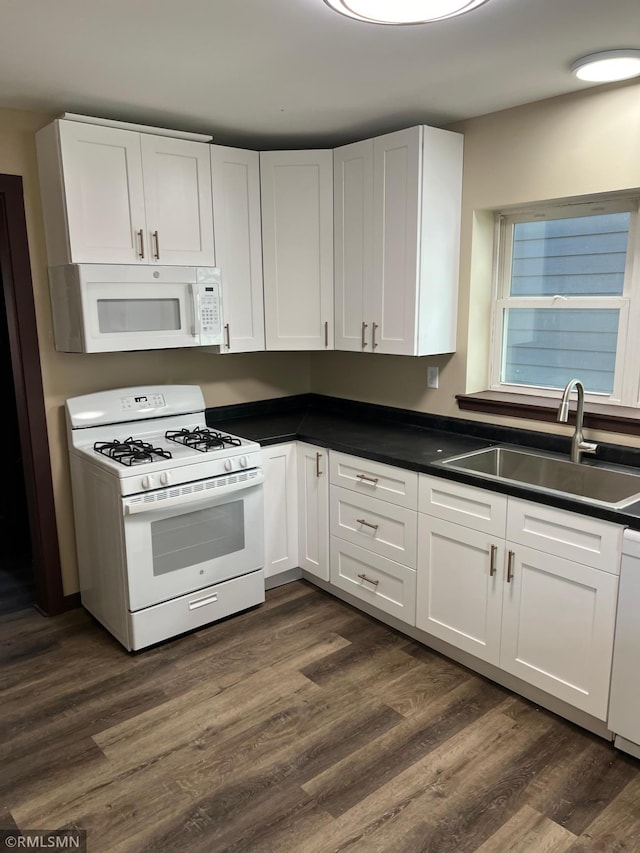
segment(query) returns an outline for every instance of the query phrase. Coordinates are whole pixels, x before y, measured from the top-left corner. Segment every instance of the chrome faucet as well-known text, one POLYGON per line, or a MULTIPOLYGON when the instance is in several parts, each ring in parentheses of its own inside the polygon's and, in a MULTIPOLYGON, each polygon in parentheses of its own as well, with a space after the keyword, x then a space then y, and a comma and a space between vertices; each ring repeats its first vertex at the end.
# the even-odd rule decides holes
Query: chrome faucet
POLYGON ((596 443, 586 442, 583 435, 584 399, 584 387, 582 383, 579 379, 571 379, 567 384, 564 390, 561 402, 558 410, 557 421, 565 423, 568 422, 569 406, 569 398, 572 391, 575 388, 577 392, 577 404, 575 430, 571 442, 571 461, 580 464, 582 453, 595 454, 598 446, 596 443))

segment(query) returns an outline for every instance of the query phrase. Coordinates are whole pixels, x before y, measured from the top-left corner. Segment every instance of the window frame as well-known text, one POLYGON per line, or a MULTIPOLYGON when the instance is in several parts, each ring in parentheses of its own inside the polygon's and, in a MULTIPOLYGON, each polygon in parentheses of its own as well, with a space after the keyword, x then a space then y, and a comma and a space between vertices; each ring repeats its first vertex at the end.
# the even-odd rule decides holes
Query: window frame
POLYGON ((510 307, 567 309, 574 308, 615 308, 620 310, 613 390, 611 394, 594 392, 585 392, 585 401, 636 408, 640 408, 640 198, 635 195, 616 198, 601 198, 554 204, 546 203, 496 212, 495 218, 493 291, 492 296, 488 390, 492 391, 556 399, 560 399, 563 390, 542 386, 502 382, 504 325, 505 310, 510 307), (537 297, 510 296, 513 238, 515 223, 561 219, 618 212, 630 212, 629 234, 622 296, 586 296, 566 297, 561 295, 537 297), (636 328, 639 334, 634 335, 629 332, 636 328))

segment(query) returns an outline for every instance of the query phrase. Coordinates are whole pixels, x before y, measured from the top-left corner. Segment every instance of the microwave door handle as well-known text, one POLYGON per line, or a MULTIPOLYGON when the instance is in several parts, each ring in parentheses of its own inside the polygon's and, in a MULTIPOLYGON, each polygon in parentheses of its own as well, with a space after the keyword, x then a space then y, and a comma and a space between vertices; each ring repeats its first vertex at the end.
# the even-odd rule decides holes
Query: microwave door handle
POLYGON ((198 286, 190 283, 190 290, 192 298, 192 310, 193 314, 192 329, 192 336, 199 339, 201 330, 201 315, 200 294, 198 286))

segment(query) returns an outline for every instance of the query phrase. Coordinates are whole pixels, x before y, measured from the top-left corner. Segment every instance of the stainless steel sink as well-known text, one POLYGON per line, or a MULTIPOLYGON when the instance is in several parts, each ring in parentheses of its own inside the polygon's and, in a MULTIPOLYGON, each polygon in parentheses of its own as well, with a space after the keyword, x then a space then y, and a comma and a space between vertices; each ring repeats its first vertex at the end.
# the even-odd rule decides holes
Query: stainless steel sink
POLYGON ((492 447, 443 460, 439 464, 445 467, 476 474, 488 478, 530 486, 536 490, 562 494, 585 501, 617 509, 622 508, 640 500, 640 474, 572 462, 556 456, 501 447, 492 447))

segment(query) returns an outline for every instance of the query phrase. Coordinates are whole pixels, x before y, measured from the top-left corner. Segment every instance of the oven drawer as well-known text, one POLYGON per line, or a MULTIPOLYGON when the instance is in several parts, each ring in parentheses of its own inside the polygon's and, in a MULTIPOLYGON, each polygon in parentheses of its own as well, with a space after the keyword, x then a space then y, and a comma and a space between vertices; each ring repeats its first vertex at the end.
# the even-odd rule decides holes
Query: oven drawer
POLYGON ((416 572, 403 565, 377 555, 353 544, 332 536, 331 540, 330 573, 331 584, 339 588, 410 625, 415 626, 416 605, 416 572))
POLYGON ((417 510, 418 473, 381 463, 332 451, 330 455, 330 483, 337 485, 411 509, 417 510))
POLYGON ((415 510, 411 510, 337 486, 331 486, 330 499, 330 527, 332 534, 359 546, 412 568, 416 568, 417 542, 417 514, 415 510))
POLYGON ((261 603, 265 600, 264 574, 262 569, 200 590, 130 614, 131 636, 131 649, 136 650, 189 631, 261 603))

